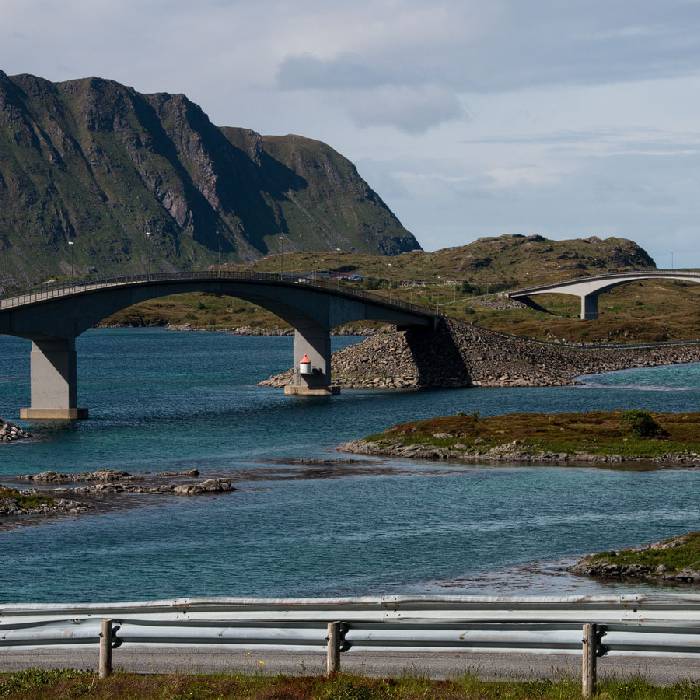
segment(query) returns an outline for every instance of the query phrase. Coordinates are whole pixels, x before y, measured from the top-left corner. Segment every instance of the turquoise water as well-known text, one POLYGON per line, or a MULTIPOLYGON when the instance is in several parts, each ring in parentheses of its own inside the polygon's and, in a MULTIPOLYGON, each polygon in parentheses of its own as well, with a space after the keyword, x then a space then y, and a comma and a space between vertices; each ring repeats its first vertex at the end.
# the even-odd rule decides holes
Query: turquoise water
MULTIPOLYGON (((628 371, 585 379, 583 387, 455 390, 405 393, 349 391, 331 400, 288 399, 275 390, 257 388, 256 381, 289 366, 292 338, 251 338, 207 333, 171 333, 160 330, 91 331, 79 339, 81 405, 89 407, 92 419, 70 427, 35 429, 36 441, 0 446, 0 477, 51 469, 82 471, 105 466, 133 471, 191 468, 213 471, 255 470, 265 479, 241 482, 238 493, 207 500, 166 498, 129 511, 59 520, 0 534, 0 601, 134 599, 194 595, 321 595, 436 591, 458 579, 473 582, 485 576, 499 593, 536 584, 537 590, 562 592, 578 584, 553 575, 523 580, 519 566, 532 561, 554 562, 589 551, 639 543, 700 527, 700 471, 631 472, 596 469, 471 467, 370 460, 378 473, 327 478, 278 479, 271 473, 291 457, 336 458, 335 445, 403 420, 462 411, 492 414, 514 411, 640 407, 662 410, 699 410, 700 365, 628 371)), ((14 420, 20 406, 28 404, 28 342, 0 337, 0 416, 14 420)), ((336 348, 355 339, 335 339, 336 348)))

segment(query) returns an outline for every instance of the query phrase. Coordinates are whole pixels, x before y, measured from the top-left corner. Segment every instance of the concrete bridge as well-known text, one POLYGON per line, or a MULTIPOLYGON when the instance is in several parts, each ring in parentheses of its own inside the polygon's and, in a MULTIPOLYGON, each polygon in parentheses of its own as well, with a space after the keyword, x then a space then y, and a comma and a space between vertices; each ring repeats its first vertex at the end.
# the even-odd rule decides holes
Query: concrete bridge
POLYGON ((259 305, 288 322, 294 329, 294 380, 284 393, 303 395, 327 395, 332 393, 330 331, 336 326, 353 321, 372 320, 393 323, 400 327, 434 327, 437 316, 424 308, 361 291, 349 290, 334 282, 313 281, 293 275, 213 271, 207 272, 161 274, 115 278, 91 282, 41 287, 28 293, 0 300, 0 334, 22 337, 32 341, 31 362, 31 406, 20 410, 21 418, 32 420, 73 420, 87 417, 87 410, 78 407, 76 337, 115 312, 143 301, 175 294, 201 292, 236 297, 259 305), (300 359, 307 354, 311 362, 310 374, 300 374, 300 359))
POLYGON ((580 319, 585 320, 594 320, 598 318, 598 298, 600 294, 623 284, 640 281, 661 279, 700 283, 700 272, 673 270, 653 270, 649 271, 633 271, 621 273, 614 273, 597 276, 577 278, 567 281, 518 290, 508 294, 509 298, 533 305, 531 297, 544 294, 565 294, 579 296, 581 303, 580 319))

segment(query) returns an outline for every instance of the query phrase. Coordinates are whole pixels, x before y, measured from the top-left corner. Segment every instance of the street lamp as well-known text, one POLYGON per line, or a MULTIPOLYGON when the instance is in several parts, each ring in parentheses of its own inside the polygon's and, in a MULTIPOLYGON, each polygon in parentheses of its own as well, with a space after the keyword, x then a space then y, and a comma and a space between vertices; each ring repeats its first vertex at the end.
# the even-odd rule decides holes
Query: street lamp
POLYGON ((147 279, 150 280, 150 240, 151 232, 147 229, 145 233, 146 237, 147 255, 147 279))
POLYGON ((336 246, 335 250, 338 254, 337 266, 336 275, 338 289, 340 289, 340 272, 341 272, 340 268, 342 267, 341 262, 341 255, 342 251, 341 248, 337 247, 336 246))
POLYGON ((74 255, 73 251, 74 241, 69 239, 68 244, 70 251, 71 276, 71 281, 73 280, 74 276, 74 255))

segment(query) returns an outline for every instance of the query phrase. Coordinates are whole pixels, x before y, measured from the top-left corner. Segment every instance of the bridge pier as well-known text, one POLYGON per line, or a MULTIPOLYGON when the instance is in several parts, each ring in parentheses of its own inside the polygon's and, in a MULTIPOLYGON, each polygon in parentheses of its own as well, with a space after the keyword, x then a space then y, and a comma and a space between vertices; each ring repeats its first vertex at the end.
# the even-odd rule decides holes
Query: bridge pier
POLYGON ((31 355, 31 407, 20 409, 20 418, 28 420, 73 420, 87 418, 87 409, 80 409, 77 405, 77 356, 75 346, 75 338, 54 338, 54 339, 33 340, 31 355))
POLYGON ((581 307, 580 318, 583 320, 597 320, 599 311, 598 302, 598 293, 591 293, 580 297, 581 301, 581 307))
POLYGON ((285 395, 310 396, 325 396, 338 393, 338 387, 331 386, 331 344, 330 331, 322 326, 308 322, 299 324, 295 329, 294 338, 294 376, 292 384, 285 386, 284 391, 285 395), (303 375, 300 372, 300 363, 305 354, 310 359, 312 374, 303 375))

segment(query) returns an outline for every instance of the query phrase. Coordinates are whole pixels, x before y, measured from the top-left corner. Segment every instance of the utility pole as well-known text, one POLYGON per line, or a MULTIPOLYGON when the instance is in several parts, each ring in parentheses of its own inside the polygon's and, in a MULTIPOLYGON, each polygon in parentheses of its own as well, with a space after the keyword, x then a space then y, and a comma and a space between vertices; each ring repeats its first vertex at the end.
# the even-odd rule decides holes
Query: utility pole
POLYGON ((68 244, 70 250, 70 254, 71 276, 71 281, 73 281, 74 277, 74 252, 73 254, 74 241, 69 239, 68 244))

